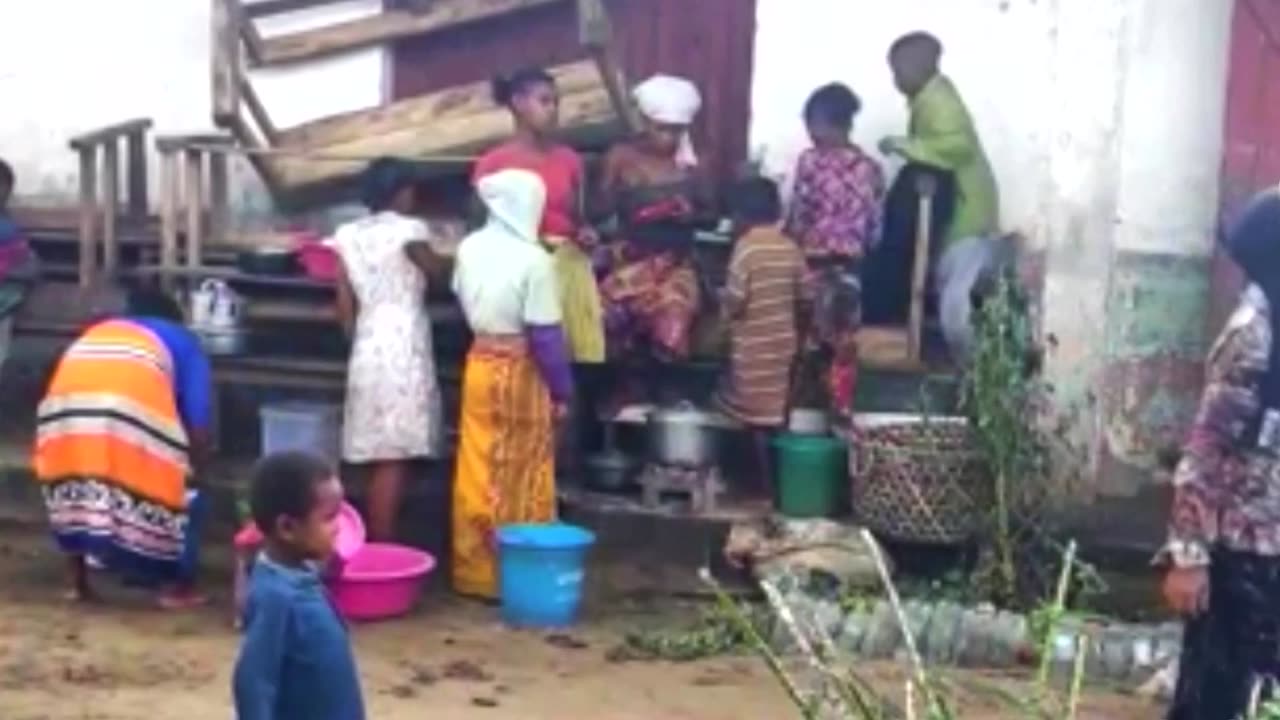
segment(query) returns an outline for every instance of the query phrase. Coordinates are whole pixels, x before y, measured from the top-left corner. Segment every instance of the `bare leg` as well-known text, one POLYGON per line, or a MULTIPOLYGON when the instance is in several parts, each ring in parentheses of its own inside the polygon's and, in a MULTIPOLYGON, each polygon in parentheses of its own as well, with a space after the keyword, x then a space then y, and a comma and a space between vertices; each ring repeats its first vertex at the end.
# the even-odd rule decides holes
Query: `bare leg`
POLYGON ((67 599, 73 602, 88 602, 94 600, 95 596, 89 581, 88 569, 84 555, 73 554, 67 556, 70 587, 66 594, 67 599))
POLYGON ((404 482, 408 468, 407 463, 399 461, 377 463, 373 466, 369 482, 367 506, 369 519, 368 533, 370 541, 388 541, 394 538, 396 524, 404 482))

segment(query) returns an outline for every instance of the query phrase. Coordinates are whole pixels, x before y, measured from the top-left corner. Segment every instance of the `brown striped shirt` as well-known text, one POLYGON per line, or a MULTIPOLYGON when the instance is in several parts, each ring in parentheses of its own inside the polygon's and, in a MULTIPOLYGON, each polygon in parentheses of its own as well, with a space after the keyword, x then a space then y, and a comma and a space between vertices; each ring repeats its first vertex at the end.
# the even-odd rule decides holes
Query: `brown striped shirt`
POLYGON ((774 227, 758 227, 745 234, 735 246, 722 299, 722 308, 729 326, 731 342, 730 365, 719 394, 720 405, 725 412, 744 423, 759 426, 778 426, 783 424, 790 390, 790 373, 798 348, 797 316, 805 267, 803 255, 796 244, 774 227))

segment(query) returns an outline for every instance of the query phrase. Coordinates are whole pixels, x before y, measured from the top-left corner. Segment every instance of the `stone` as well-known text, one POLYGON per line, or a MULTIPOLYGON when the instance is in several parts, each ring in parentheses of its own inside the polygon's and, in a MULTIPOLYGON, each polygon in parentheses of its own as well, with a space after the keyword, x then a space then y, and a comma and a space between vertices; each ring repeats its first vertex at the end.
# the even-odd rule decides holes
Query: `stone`
POLYGON ((903 604, 903 613, 914 644, 918 653, 923 657, 927 657, 927 649, 924 642, 927 636, 928 627, 933 613, 933 606, 924 602, 909 600, 903 604))
POLYGON ((1005 668, 1015 665, 1026 636, 1026 621, 1022 615, 1005 611, 998 611, 991 626, 990 641, 986 655, 991 667, 1005 668))
MULTIPOLYGON (((728 562, 736 567, 750 567, 757 578, 785 575, 803 579, 801 584, 826 585, 839 590, 875 590, 881 587, 880 575, 871 551, 863 540, 860 526, 825 519, 795 519, 768 517, 737 522, 731 529, 723 551, 728 562)), ((892 573, 891 562, 887 555, 881 554, 892 573)))
POLYGON ((841 629, 837 639, 837 647, 849 654, 856 657, 863 657, 863 646, 868 634, 870 623, 870 615, 864 612, 854 611, 849 613, 844 617, 841 629))
POLYGON ((990 667, 990 662, 988 655, 994 636, 995 613, 981 610, 967 609, 962 614, 956 651, 956 660, 962 667, 990 667))
POLYGON ((885 601, 879 601, 870 617, 866 639, 863 646, 864 650, 864 656, 871 659, 883 659, 891 657, 901 643, 902 635, 893 610, 889 602, 885 601))
POLYGON ((827 600, 817 600, 812 607, 813 615, 811 619, 814 629, 823 633, 828 639, 834 639, 840 633, 844 619, 844 615, 838 603, 827 600))
POLYGON ((1116 625, 1108 628, 1103 634, 1101 651, 1105 679, 1121 681, 1127 678, 1133 673, 1134 665, 1132 631, 1130 627, 1122 625, 1116 625))
POLYGON ((938 664, 950 664, 955 662, 958 646, 958 637, 964 610, 954 603, 944 602, 935 607, 927 632, 925 646, 927 650, 926 657, 932 662, 938 664))

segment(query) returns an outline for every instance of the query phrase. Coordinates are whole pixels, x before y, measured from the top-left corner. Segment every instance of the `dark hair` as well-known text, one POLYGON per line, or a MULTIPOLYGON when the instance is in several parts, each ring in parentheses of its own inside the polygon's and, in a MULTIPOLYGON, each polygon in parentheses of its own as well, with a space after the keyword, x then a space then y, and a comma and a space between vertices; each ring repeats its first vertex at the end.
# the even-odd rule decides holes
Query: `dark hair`
POLYGON ((316 504, 316 486, 333 477, 333 468, 323 459, 305 452, 284 452, 271 455, 259 461, 252 470, 250 496, 250 508, 253 520, 262 534, 269 537, 274 533, 277 520, 282 516, 298 519, 305 518, 316 504))
POLYGON ((13 169, 7 162, 0 158, 0 187, 5 187, 12 188, 15 182, 15 177, 13 169))
POLYGON ((510 107, 514 99, 533 87, 539 85, 549 85, 555 88, 556 80, 546 71, 540 67, 528 67, 507 75, 498 75, 491 82, 492 99, 499 105, 510 107))
POLYGON ((779 189, 775 181, 762 177, 753 177, 734 183, 729 200, 729 208, 734 219, 754 224, 768 224, 775 223, 781 218, 782 206, 779 189))
POLYGON ((901 36, 891 46, 889 52, 890 60, 904 51, 918 49, 927 54, 936 63, 941 56, 943 51, 942 42, 935 36, 925 31, 917 31, 901 36))
POLYGON ((387 209, 393 202, 397 194, 406 187, 417 184, 421 178, 417 166, 408 161, 390 157, 381 157, 371 162, 360 176, 360 193, 362 203, 372 211, 377 212, 387 209))
POLYGON ((806 122, 820 121, 839 128, 848 128, 852 126, 854 116, 861 110, 861 101, 851 89, 840 83, 833 83, 821 87, 812 94, 806 103, 804 110, 804 118, 806 122))
POLYGON ((126 302, 126 313, 132 316, 156 318, 166 320, 180 324, 184 322, 184 314, 178 302, 169 294, 158 288, 150 286, 134 287, 128 291, 126 302))

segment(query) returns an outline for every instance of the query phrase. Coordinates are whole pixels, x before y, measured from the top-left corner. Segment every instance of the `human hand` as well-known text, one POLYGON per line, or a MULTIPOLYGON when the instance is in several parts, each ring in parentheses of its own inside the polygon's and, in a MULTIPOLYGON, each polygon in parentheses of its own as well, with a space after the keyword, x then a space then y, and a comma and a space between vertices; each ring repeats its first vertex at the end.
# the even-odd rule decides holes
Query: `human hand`
POLYGON ((878 145, 879 150, 883 155, 888 156, 896 154, 900 154, 905 143, 905 139, 900 137, 891 136, 887 136, 880 141, 878 145))
POLYGON ((1209 607, 1209 576, 1207 567, 1192 567, 1184 568, 1172 567, 1167 570, 1162 586, 1162 595, 1169 608, 1183 617, 1194 617, 1207 611, 1209 607))
POLYGON ((570 410, 568 402, 556 402, 553 406, 553 420, 558 424, 563 424, 568 420, 570 410))
POLYGON ((576 241, 580 248, 589 252, 593 250, 599 246, 601 239, 599 234, 593 227, 585 226, 578 230, 576 241))

